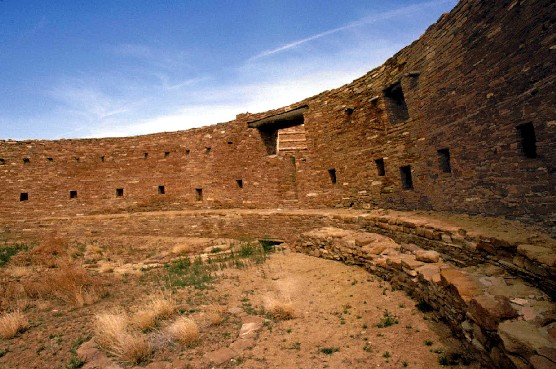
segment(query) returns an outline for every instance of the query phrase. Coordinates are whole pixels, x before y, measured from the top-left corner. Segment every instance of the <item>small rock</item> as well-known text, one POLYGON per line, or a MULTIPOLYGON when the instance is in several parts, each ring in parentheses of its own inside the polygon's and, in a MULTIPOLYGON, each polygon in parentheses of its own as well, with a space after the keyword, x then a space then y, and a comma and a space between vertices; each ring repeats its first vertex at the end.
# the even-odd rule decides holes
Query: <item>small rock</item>
POLYGON ((469 313, 475 322, 484 329, 493 331, 497 329, 498 324, 501 320, 513 318, 519 316, 515 310, 511 305, 507 297, 503 296, 482 295, 474 298, 470 301, 469 308, 469 313))
POLYGON ((235 315, 240 315, 245 311, 240 307, 230 307, 228 310, 229 313, 235 315))
POLYGON ((415 253, 416 260, 428 263, 436 263, 439 261, 440 255, 439 253, 433 250, 417 250, 415 253))
POLYGON ((500 323, 498 329, 499 335, 507 351, 518 354, 523 357, 527 357, 535 353, 539 349, 543 347, 550 346, 550 342, 546 338, 542 336, 538 329, 533 325, 528 322, 522 321, 505 321, 500 323))
POLYGON ((522 306, 528 305, 529 301, 526 299, 518 298, 514 298, 510 300, 513 303, 517 305, 522 306))
POLYGON ((243 324, 240 330, 239 334, 239 338, 244 338, 242 339, 249 338, 255 336, 262 326, 262 324, 260 323, 250 322, 252 323, 247 323, 243 324))
POLYGON ((250 349, 255 346, 255 342, 253 338, 249 338, 245 339, 239 339, 230 344, 229 348, 236 352, 236 353, 240 353, 246 350, 250 349))
POLYGON ((556 363, 553 362, 544 357, 536 355, 532 356, 529 360, 534 369, 552 369, 556 368, 556 363))
POLYGON ((232 349, 225 347, 227 348, 222 348, 205 354, 205 357, 212 363, 216 365, 221 365, 226 364, 237 355, 236 354, 232 349))

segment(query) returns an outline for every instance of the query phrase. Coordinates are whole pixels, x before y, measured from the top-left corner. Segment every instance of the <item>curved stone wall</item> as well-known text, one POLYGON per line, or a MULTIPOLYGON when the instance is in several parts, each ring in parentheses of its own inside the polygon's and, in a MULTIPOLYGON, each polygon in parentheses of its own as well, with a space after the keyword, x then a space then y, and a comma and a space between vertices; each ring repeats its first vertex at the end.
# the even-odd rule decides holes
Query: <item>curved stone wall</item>
POLYGON ((493 1, 463 0, 416 41, 396 54, 383 65, 349 84, 323 93, 287 107, 259 114, 240 114, 235 121, 192 130, 135 137, 79 140, 0 142, 0 214, 3 219, 30 219, 38 216, 87 214, 142 210, 230 207, 240 208, 299 207, 346 207, 438 210, 508 216, 554 228, 555 189, 554 182, 556 127, 554 112, 556 98, 554 56, 554 24, 556 9, 553 1, 493 1))

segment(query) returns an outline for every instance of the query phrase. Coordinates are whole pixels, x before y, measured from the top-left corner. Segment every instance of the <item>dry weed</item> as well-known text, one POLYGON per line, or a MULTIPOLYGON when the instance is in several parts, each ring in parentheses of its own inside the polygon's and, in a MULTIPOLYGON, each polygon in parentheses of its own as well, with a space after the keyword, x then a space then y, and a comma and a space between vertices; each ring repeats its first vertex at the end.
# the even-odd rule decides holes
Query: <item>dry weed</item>
POLYGON ((177 244, 179 245, 175 245, 172 249, 172 253, 175 254, 179 255, 186 254, 191 252, 191 249, 189 245, 185 244, 177 244))
POLYGON ((268 298, 265 304, 265 309, 267 313, 271 316, 276 319, 283 320, 287 320, 295 318, 295 311, 293 305, 291 301, 284 301, 271 298, 268 298))
POLYGON ((153 350, 146 336, 139 333, 128 330, 129 320, 126 314, 117 312, 115 313, 104 313, 95 315, 95 324, 94 328, 95 340, 100 347, 109 353, 115 356, 122 361, 136 364, 146 359, 153 350))
POLYGON ((224 318, 224 310, 221 306, 213 304, 213 305, 208 306, 208 307, 204 315, 205 319, 209 326, 212 326, 219 325, 223 322, 224 318))
POLYGON ((24 266, 10 265, 5 271, 7 275, 8 275, 13 278, 19 278, 26 277, 32 275, 33 271, 32 267, 26 266, 24 266))
POLYGON ((167 329, 167 334, 172 338, 178 341, 187 346, 192 344, 199 339, 199 329, 195 321, 189 318, 182 316, 175 320, 167 329))
POLYGON ((18 311, 13 312, 5 314, 0 317, 0 336, 7 339, 11 338, 17 335, 18 333, 23 331, 28 328, 29 324, 27 319, 24 314, 18 311))
POLYGON ((150 298, 148 302, 134 313, 132 319, 132 324, 138 328, 144 331, 154 327, 159 319, 167 318, 174 314, 176 307, 175 301, 173 299, 163 296, 156 296, 150 298))
POLYGON ((90 276, 85 269, 79 266, 70 264, 62 267, 46 275, 40 288, 40 294, 45 294, 53 296, 61 300, 76 306, 82 306, 91 304, 100 300, 106 293, 103 283, 97 278, 90 276))

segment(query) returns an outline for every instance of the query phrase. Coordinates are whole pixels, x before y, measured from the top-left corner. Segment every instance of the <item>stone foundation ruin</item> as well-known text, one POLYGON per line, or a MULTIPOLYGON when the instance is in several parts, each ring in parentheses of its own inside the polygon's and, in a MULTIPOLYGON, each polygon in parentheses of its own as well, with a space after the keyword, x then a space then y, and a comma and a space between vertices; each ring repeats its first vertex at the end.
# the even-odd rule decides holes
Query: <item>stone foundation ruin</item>
POLYGON ((554 1, 493 1, 463 0, 448 14, 444 15, 418 39, 377 68, 349 84, 269 112, 239 114, 234 121, 191 130, 125 138, 13 141, 0 141, 0 228, 4 239, 36 239, 46 230, 55 229, 69 236, 93 237, 111 232, 134 235, 146 234, 274 237, 287 240, 298 251, 361 265, 429 305, 488 367, 545 368, 556 366, 556 310, 553 302, 556 289, 555 219, 556 117, 554 1))

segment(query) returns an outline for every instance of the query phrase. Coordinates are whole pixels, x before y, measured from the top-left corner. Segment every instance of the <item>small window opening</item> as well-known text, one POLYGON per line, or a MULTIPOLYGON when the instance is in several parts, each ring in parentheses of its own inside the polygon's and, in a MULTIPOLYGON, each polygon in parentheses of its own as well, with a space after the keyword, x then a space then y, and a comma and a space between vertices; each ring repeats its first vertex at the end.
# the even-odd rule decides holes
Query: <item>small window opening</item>
POLYGON ((79 162, 80 160, 80 158, 79 157, 75 157, 76 162, 79 162))
POLYGON ((5 165, 5 159, 1 158, 0 159, 0 165, 5 165))
POLYGON ((334 169, 329 169, 328 172, 330 179, 330 180, 332 184, 336 184, 337 182, 336 170, 334 169))
POLYGON ((51 163, 55 160, 51 157, 47 157, 47 161, 50 163, 51 163))
POLYGON ((105 156, 100 156, 100 160, 101 162, 105 162, 105 156))
POLYGON ((148 152, 144 152, 143 157, 145 158, 143 159, 148 159, 149 153, 148 152))
POLYGON ((124 189, 122 188, 117 188, 116 191, 116 197, 123 197, 124 193, 124 189))
POLYGON ((28 193, 24 192, 22 193, 20 193, 20 201, 28 201, 29 198, 28 193))
POLYGON ((238 187, 238 188, 243 189, 243 180, 241 179, 236 179, 236 183, 238 187))
POLYGON ((227 144, 229 145, 233 145, 233 142, 232 141, 228 141, 227 144))
POLYGON ((401 84, 402 83, 398 82, 393 84, 384 90, 384 96, 386 99, 386 105, 389 116, 392 124, 403 122, 409 119, 409 114, 401 84))
POLYGON ((536 140, 536 136, 534 127, 532 123, 527 123, 519 125, 516 127, 520 136, 521 142, 521 149, 526 158, 536 158, 537 156, 536 140))
POLYGON ((210 153, 212 149, 210 148, 212 147, 206 147, 205 149, 205 153, 208 154, 210 153))
POLYGON ((158 194, 165 194, 165 186, 163 185, 159 185, 158 188, 158 194))
POLYGON ((186 149, 185 151, 185 155, 190 155, 190 149, 186 149))
POLYGON ((197 188, 195 189, 196 197, 196 201, 202 201, 203 199, 203 189, 201 188, 197 188))
POLYGON ((413 183, 411 170, 411 166, 407 165, 409 166, 404 166, 400 167, 400 171, 402 188, 405 189, 413 189, 413 183))
POLYGON ((441 149, 437 150, 439 162, 439 165, 442 172, 447 173, 451 173, 451 171, 450 154, 449 149, 445 148, 447 149, 441 149))
POLYGON ((77 191, 73 190, 71 190, 70 193, 70 199, 74 199, 77 198, 77 191))
POLYGON ((170 152, 165 152, 164 154, 164 158, 168 158, 170 156, 170 152))
POLYGON ((24 164, 29 164, 30 163, 30 159, 28 158, 24 158, 23 161, 24 164))
POLYGON ((377 170, 378 177, 379 176, 385 176, 385 166, 383 157, 378 159, 375 159, 375 163, 377 170))

